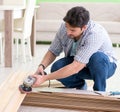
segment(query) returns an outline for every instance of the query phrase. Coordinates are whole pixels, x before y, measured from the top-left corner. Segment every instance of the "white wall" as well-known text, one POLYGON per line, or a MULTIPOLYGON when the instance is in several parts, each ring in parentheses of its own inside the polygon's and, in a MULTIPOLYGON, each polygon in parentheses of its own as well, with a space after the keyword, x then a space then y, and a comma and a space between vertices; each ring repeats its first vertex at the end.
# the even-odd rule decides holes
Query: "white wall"
POLYGON ((26 0, 3 0, 3 5, 26 5, 26 0))

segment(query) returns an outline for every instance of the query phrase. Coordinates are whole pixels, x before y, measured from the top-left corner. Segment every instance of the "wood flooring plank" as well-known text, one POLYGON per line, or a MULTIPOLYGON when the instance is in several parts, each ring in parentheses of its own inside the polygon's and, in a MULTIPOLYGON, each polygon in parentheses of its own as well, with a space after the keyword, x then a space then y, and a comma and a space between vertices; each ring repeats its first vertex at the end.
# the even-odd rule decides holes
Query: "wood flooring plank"
POLYGON ((77 110, 95 111, 104 111, 115 112, 119 112, 120 110, 120 99, 102 96, 98 95, 94 95, 80 94, 64 93, 58 93, 54 92, 50 93, 51 92, 39 93, 37 92, 35 93, 36 92, 28 94, 27 95, 24 100, 23 99, 22 105, 32 106, 45 107, 54 108, 58 108, 77 110))
MULTIPOLYGON (((9 78, 9 81, 8 79, 6 85, 5 83, 3 87, 1 86, 0 92, 1 90, 0 99, 4 99, 5 100, 0 100, 0 112, 6 112, 10 111, 9 108, 10 106, 8 105, 14 105, 15 102, 18 102, 19 105, 21 101, 22 103, 22 101, 25 96, 26 95, 23 95, 20 93, 18 88, 20 84, 21 84, 23 79, 27 74, 23 72, 17 72, 13 74, 11 74, 11 78, 9 78), (20 97, 17 97, 18 96, 20 97)), ((17 110, 15 109, 19 107, 16 107, 14 108, 13 109, 17 110)), ((12 111, 10 112, 14 112, 16 111, 12 111)))
POLYGON ((15 95, 11 98, 11 101, 10 99, 8 105, 6 105, 6 108, 5 106, 4 112, 8 112, 10 109, 10 112, 17 112, 17 111, 19 108, 24 98, 25 98, 26 94, 20 94, 19 91, 17 91, 13 94, 15 95))

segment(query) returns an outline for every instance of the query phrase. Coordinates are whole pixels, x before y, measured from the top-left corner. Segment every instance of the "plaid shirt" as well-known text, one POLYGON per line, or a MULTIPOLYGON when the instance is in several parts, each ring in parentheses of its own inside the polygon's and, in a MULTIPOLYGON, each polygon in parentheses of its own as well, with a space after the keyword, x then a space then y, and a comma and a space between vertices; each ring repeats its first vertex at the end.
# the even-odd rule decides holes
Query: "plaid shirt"
MULTIPOLYGON (((107 32, 106 31, 102 26, 97 23, 90 20, 88 23, 87 28, 83 33, 78 42, 76 50, 76 56, 75 54, 74 59, 82 63, 88 63, 91 56, 97 51, 102 52, 108 56, 111 62, 115 62, 116 61, 113 50, 112 43, 109 37, 107 32)), ((49 50, 57 56, 64 50, 65 56, 69 56, 70 54, 72 43, 75 41, 72 39, 68 37, 66 30, 65 23, 62 23, 61 26, 56 34, 55 38, 52 43, 49 49, 49 50)))

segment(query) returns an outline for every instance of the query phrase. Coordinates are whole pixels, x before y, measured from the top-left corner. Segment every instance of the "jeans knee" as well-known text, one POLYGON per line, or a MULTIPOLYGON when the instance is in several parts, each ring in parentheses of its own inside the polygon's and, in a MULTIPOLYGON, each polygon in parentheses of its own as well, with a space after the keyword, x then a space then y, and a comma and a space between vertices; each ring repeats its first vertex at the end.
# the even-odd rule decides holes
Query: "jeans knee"
POLYGON ((95 79, 98 79, 105 80, 108 74, 109 68, 109 60, 108 56, 101 52, 96 52, 96 53, 92 55, 89 62, 87 66, 88 66, 91 76, 95 79))
POLYGON ((51 73, 52 72, 56 71, 61 68, 61 64, 57 62, 56 62, 52 65, 51 69, 51 73))
POLYGON ((93 54, 90 59, 88 65, 92 66, 90 65, 95 66, 99 66, 97 65, 101 66, 99 65, 104 65, 104 63, 108 63, 109 59, 108 56, 101 52, 97 52, 93 54))
POLYGON ((51 72, 53 72, 60 69, 61 68, 73 62, 73 57, 64 57, 66 58, 62 58, 57 61, 53 64, 51 68, 51 72))

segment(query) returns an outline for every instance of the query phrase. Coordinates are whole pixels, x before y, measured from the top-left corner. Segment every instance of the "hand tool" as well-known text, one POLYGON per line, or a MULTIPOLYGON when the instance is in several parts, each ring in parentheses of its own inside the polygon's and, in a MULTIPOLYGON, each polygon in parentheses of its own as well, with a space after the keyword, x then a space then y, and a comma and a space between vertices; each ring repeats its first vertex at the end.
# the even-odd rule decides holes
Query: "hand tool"
MULTIPOLYGON (((21 93, 30 93, 32 90, 32 85, 36 82, 36 78, 31 76, 28 76, 28 77, 24 79, 23 84, 19 86, 19 89, 21 93)), ((45 75, 48 75, 46 74, 48 73, 44 72, 45 75)), ((42 73, 38 74, 41 75, 41 74, 42 73)))

